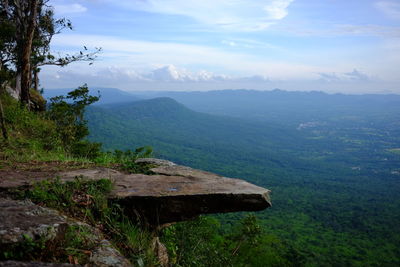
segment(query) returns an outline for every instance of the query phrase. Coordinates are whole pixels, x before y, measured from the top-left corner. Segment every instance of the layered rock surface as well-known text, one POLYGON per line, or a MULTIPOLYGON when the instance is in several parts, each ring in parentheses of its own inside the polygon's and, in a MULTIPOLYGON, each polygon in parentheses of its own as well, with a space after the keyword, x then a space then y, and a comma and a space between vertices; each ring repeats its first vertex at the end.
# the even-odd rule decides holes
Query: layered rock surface
POLYGON ((78 170, 60 173, 61 180, 70 180, 80 175, 90 179, 109 178, 115 182, 114 188, 111 193, 110 198, 120 203, 131 216, 139 215, 140 219, 151 225, 155 226, 191 219, 201 214, 246 211, 257 211, 262 210, 270 206, 269 190, 254 185, 239 179, 226 178, 215 174, 178 165, 168 161, 156 159, 139 159, 136 163, 149 166, 153 175, 135 174, 126 174, 105 168, 78 170))
MULTIPOLYGON (((109 197, 123 205, 126 211, 152 225, 158 225, 190 219, 200 214, 245 211, 259 211, 271 206, 269 195, 269 190, 254 185, 239 179, 226 178, 212 173, 177 165, 169 161, 154 159, 139 159, 136 163, 147 166, 152 175, 138 174, 126 174, 116 170, 105 168, 82 169, 56 173, 53 175, 59 177, 63 181, 70 181, 80 176, 86 179, 96 180, 103 178, 111 179, 114 183, 114 188, 109 197)), ((24 179, 20 172, 16 177, 0 178, 0 189, 4 189, 22 186, 28 186, 34 181, 38 181, 47 178, 48 174, 42 177, 38 174, 30 175, 30 179, 24 179)))
MULTIPOLYGON (((112 169, 100 167, 72 170, 62 172, 50 171, 45 172, 35 171, 10 171, 0 170, 0 194, 16 188, 28 188, 35 183, 46 179, 58 177, 62 182, 72 181, 79 177, 90 180, 111 179, 114 184, 113 190, 108 197, 111 201, 115 201, 122 205, 127 215, 137 218, 156 229, 168 223, 191 219, 201 214, 243 211, 258 211, 271 206, 268 190, 238 179, 227 178, 212 173, 177 165, 169 161, 154 159, 140 159, 135 162, 142 166, 148 174, 128 174, 112 169)), ((27 236, 32 239, 52 240, 60 236, 68 225, 83 224, 66 217, 54 210, 37 206, 29 201, 18 201, 0 197, 0 248, 23 242, 27 236)), ((101 238, 102 234, 92 227, 98 246, 92 253, 90 259, 90 266, 128 266, 131 264, 116 251, 108 241, 101 238)), ((163 266, 168 266, 168 257, 164 247, 156 237, 155 248, 158 256, 163 266)), ((0 266, 57 266, 57 264, 47 263, 24 263, 13 261, 0 262, 0 266)))
MULTIPOLYGON (((120 252, 113 247, 110 242, 104 239, 98 230, 84 223, 69 218, 54 210, 38 206, 29 201, 22 201, 0 198, 0 251, 8 248, 12 248, 29 240, 33 242, 52 242, 56 240, 62 239, 67 228, 75 226, 84 227, 90 234, 91 242, 97 245, 91 253, 89 261, 89 265, 102 267, 107 266, 115 266, 124 267, 131 266, 130 262, 120 254, 120 252)), ((0 262, 0 266, 68 266, 70 265, 33 262, 27 263, 12 261, 0 262)))

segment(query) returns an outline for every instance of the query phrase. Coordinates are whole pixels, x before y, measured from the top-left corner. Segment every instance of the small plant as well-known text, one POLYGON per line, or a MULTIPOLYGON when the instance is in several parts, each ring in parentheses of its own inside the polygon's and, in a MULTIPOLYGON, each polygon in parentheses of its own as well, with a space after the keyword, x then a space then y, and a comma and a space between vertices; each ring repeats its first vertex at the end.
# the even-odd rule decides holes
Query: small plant
POLYGON ((121 164, 122 169, 131 173, 138 173, 151 174, 150 168, 153 167, 146 164, 140 164, 136 163, 136 160, 140 158, 147 158, 152 157, 153 153, 153 149, 148 146, 144 146, 146 147, 140 147, 136 149, 134 150, 136 151, 126 150, 127 151, 115 150, 114 152, 114 156, 117 162, 121 164))
POLYGON ((93 158, 97 157, 100 150, 100 144, 93 144, 87 141, 82 141, 89 133, 87 122, 84 118, 84 112, 86 107, 99 100, 99 96, 93 96, 89 95, 89 90, 86 84, 68 93, 67 96, 58 96, 50 99, 51 102, 47 113, 49 118, 56 123, 57 130, 64 147, 74 155, 77 156, 84 156, 93 158))
POLYGON ((88 263, 91 252, 97 245, 96 238, 91 231, 88 226, 82 225, 69 225, 60 235, 53 239, 45 240, 42 238, 34 240, 33 238, 27 235, 23 236, 24 240, 19 243, 11 245, 3 245, 0 249, 0 260, 40 261, 45 262, 67 262, 77 264, 84 264, 88 263))
POLYGON ((95 181, 86 181, 78 177, 72 182, 63 183, 58 179, 46 180, 36 184, 30 191, 26 191, 24 197, 28 198, 37 203, 42 203, 49 207, 55 208, 67 212, 75 217, 81 218, 88 220, 92 223, 96 223, 97 218, 99 214, 107 213, 107 194, 112 190, 112 182, 107 179, 102 179, 95 181))
MULTIPOLYGON (((63 183, 58 179, 49 180, 38 183, 29 191, 24 193, 22 197, 28 197, 34 202, 39 203, 60 210, 72 216, 99 228, 121 252, 133 262, 143 262, 145 266, 155 266, 157 261, 152 246, 152 242, 153 236, 150 231, 140 228, 125 215, 122 207, 116 203, 108 201, 107 196, 112 188, 111 180, 103 179, 96 181, 86 181, 81 178, 76 178, 75 181, 63 183)), ((91 247, 90 234, 84 229, 78 229, 79 234, 75 236, 74 233, 77 229, 72 229, 69 235, 67 231, 62 245, 67 250, 58 254, 72 256, 68 258, 80 263, 85 261, 86 254, 87 250, 75 249, 77 247, 91 247)))
POLYGON ((58 248, 58 255, 55 253, 63 262, 68 262, 76 264, 82 264, 87 263, 90 257, 92 251, 97 245, 96 238, 92 232, 87 226, 81 225, 74 225, 68 227, 64 234, 64 238, 59 241, 58 248))
POLYGON ((37 240, 33 240, 33 238, 27 235, 23 235, 23 241, 16 244, 10 245, 4 245, 0 246, 0 261, 11 260, 36 260, 41 257, 46 246, 46 242, 42 239, 37 240))

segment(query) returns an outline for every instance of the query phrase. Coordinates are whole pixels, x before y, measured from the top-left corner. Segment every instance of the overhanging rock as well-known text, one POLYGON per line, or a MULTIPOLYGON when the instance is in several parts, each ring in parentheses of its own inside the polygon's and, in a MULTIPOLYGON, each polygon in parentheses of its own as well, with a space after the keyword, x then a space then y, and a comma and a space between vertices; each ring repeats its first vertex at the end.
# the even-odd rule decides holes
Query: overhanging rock
MULTIPOLYGON (((82 176, 87 179, 95 180, 106 178, 113 180, 114 188, 109 197, 123 206, 126 212, 139 217, 151 225, 155 226, 191 219, 201 214, 246 211, 259 211, 271 206, 269 190, 249 183, 242 180, 223 177, 212 173, 177 165, 169 161, 154 159, 140 159, 136 162, 147 167, 153 175, 137 174, 127 174, 112 169, 99 167, 87 169, 72 170, 53 174, 63 181, 69 181, 78 176, 82 176)), ((0 179, 0 189, 14 188, 20 186, 27 186, 34 181, 39 181, 47 177, 35 174, 35 179, 23 179, 24 174, 19 172, 18 177, 8 176, 4 179, 0 179)))
POLYGON ((159 225, 191 219, 201 214, 246 211, 257 211, 265 209, 271 206, 269 190, 254 185, 239 179, 226 178, 215 174, 178 165, 168 161, 156 159, 139 159, 136 163, 149 166, 154 175, 134 174, 123 174, 116 171, 103 168, 93 170, 77 170, 61 174, 62 179, 70 179, 75 176, 82 175, 92 179, 108 177, 115 181, 115 185, 110 197, 124 207, 125 211, 141 218, 151 225, 159 225))

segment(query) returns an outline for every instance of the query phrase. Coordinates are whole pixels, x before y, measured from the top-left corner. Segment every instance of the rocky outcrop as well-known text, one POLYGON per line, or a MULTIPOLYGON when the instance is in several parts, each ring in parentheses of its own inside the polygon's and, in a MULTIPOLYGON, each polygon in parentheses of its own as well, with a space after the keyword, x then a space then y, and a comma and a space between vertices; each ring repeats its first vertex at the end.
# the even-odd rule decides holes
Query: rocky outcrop
MULTIPOLYGON (((139 159, 137 163, 148 167, 152 175, 136 174, 126 174, 116 170, 104 168, 81 169, 62 172, 55 174, 63 181, 69 181, 81 176, 87 179, 95 180, 103 178, 111 179, 114 183, 114 188, 109 198, 120 203, 131 216, 137 216, 143 221, 153 226, 162 225, 168 223, 192 219, 200 214, 246 211, 259 211, 271 206, 269 195, 269 190, 254 185, 239 179, 226 178, 212 173, 177 165, 169 161, 154 159, 139 159)), ((23 174, 18 173, 16 177, 10 177, 0 180, 0 189, 21 186, 27 186, 34 181, 38 181, 45 178, 36 174, 28 179, 23 179, 23 174)))
MULTIPOLYGON (((113 169, 98 167, 57 172, 21 171, 0 170, 0 193, 19 188, 28 188, 38 181, 56 177, 65 182, 75 180, 77 176, 88 180, 111 179, 115 185, 108 197, 110 201, 116 202, 122 206, 124 211, 128 216, 135 217, 155 230, 155 236, 153 246, 161 266, 168 266, 168 257, 165 246, 159 242, 156 230, 170 223, 191 219, 201 214, 246 211, 259 211, 271 206, 269 195, 270 191, 239 179, 233 179, 175 164, 169 161, 156 159, 140 159, 135 162, 146 170, 146 174, 128 174, 113 169)), ((33 240, 50 240, 57 239, 69 225, 82 224, 66 217, 53 210, 37 206, 29 201, 18 201, 4 198, 0 198, 0 248, 23 242, 27 236, 33 240)), ((129 266, 129 262, 116 251, 107 240, 101 238, 102 234, 95 229, 91 228, 96 238, 97 247, 91 253, 89 265, 96 266, 129 266)), ((56 266, 51 264, 39 263, 22 263, 27 265, 20 265, 15 261, 8 261, 9 266, 56 266)), ((0 266, 6 266, 4 262, 0 262, 0 266)))
MULTIPOLYGON (((0 198, 0 250, 2 253, 8 249, 12 249, 25 242, 40 242, 45 243, 50 242, 54 243, 59 242, 63 237, 67 228, 76 226, 83 227, 90 233, 89 237, 95 246, 88 261, 89 266, 97 266, 101 267, 110 266, 117 266, 122 267, 131 266, 128 260, 121 255, 111 244, 111 243, 103 238, 101 233, 96 229, 84 223, 69 218, 60 214, 54 210, 38 206, 29 201, 22 201, 0 198)), ((70 266, 60 264, 56 265, 35 262, 29 263, 25 263, 13 261, 0 262, 0 266, 70 266)))
POLYGON ((191 219, 201 214, 246 211, 259 211, 271 206, 269 195, 269 190, 259 187, 239 179, 226 178, 215 174, 178 165, 168 161, 156 159, 139 159, 136 163, 149 166, 153 175, 135 174, 124 174, 117 171, 104 168, 69 171, 60 174, 61 179, 69 180, 81 175, 90 179, 95 179, 106 177, 114 181, 114 188, 109 197, 115 201, 119 202, 131 216, 139 216, 142 221, 154 226, 191 219))

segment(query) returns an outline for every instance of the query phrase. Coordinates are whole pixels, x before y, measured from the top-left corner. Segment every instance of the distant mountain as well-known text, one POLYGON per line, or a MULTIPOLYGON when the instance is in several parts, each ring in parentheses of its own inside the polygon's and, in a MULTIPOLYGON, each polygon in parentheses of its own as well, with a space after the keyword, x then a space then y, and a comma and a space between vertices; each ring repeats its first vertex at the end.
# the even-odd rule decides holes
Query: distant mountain
MULTIPOLYGON (((131 102, 140 100, 140 98, 129 93, 115 88, 89 88, 90 94, 96 96, 100 94, 100 100, 94 104, 96 105, 122 103, 131 102)), ((47 99, 57 96, 61 95, 65 95, 74 89, 49 89, 44 91, 44 97, 47 99)))
POLYGON ((261 121, 269 122, 273 121, 290 125, 298 125, 303 122, 319 120, 336 120, 341 118, 358 117, 368 117, 371 119, 382 116, 396 113, 400 114, 400 95, 359 95, 329 94, 321 92, 294 92, 284 91, 276 89, 272 91, 240 90, 227 90, 200 92, 153 92, 150 97, 161 96, 170 97, 192 109, 200 112, 204 112, 212 114, 225 115, 261 121))
POLYGON ((207 168, 204 164, 205 158, 220 157, 218 161, 230 162, 233 156, 237 162, 247 161, 251 158, 262 158, 263 163, 270 161, 270 166, 280 166, 288 164, 294 159, 282 154, 279 150, 288 149, 301 138, 302 133, 271 124, 263 124, 248 122, 235 118, 200 113, 191 110, 171 98, 156 98, 154 99, 146 100, 129 103, 99 106, 89 108, 86 115, 89 122, 91 140, 103 143, 106 149, 132 149, 139 146, 149 145, 154 147, 159 156, 192 166, 207 168), (198 156, 188 157, 177 151, 185 151, 189 154, 198 156))
MULTIPOLYGON (((111 104, 89 108, 87 114, 92 140, 103 143, 106 149, 127 149, 145 145, 150 145, 165 156, 173 160, 181 160, 180 156, 171 151, 197 150, 202 152, 216 150, 216 154, 236 152, 244 160, 257 157, 262 158, 264 163, 269 161, 270 166, 285 166, 289 169, 300 160, 304 165, 317 164, 328 161, 344 167, 354 163, 344 159, 351 157, 355 160, 369 162, 372 169, 376 161, 386 158, 381 164, 391 165, 391 161, 387 160, 390 155, 386 155, 388 149, 397 148, 400 144, 400 105, 395 105, 396 99, 373 99, 364 103, 350 98, 345 101, 347 96, 318 93, 305 93, 302 99, 301 94, 277 91, 278 95, 289 94, 289 101, 281 97, 281 104, 276 103, 266 106, 248 103, 242 107, 250 113, 241 112, 236 117, 208 114, 191 110, 184 105, 171 98, 163 97, 126 103, 111 104), (253 108, 263 115, 255 118, 249 111, 253 108), (319 98, 321 102, 315 103, 306 98, 319 98), (375 151, 372 156, 370 151, 375 151)), ((243 94, 248 92, 237 91, 227 95, 243 94)), ((227 101, 224 107, 233 107, 233 104, 227 101)), ((226 94, 226 92, 220 91, 212 94, 226 94)), ((209 101, 213 102, 216 98, 210 97, 209 101)), ((237 103, 246 101, 238 99, 237 103)), ((185 164, 193 164, 194 160, 185 164)), ((196 97, 191 98, 194 102, 196 97)))

